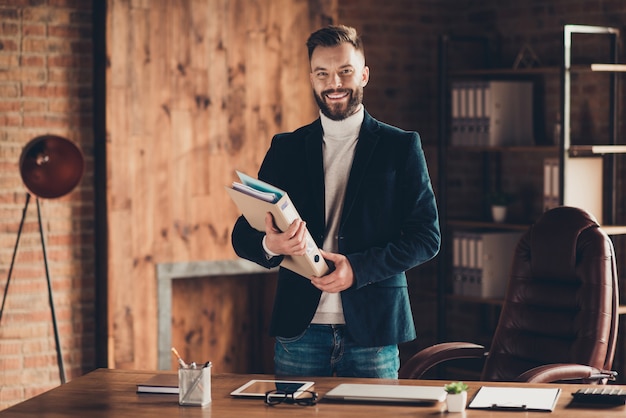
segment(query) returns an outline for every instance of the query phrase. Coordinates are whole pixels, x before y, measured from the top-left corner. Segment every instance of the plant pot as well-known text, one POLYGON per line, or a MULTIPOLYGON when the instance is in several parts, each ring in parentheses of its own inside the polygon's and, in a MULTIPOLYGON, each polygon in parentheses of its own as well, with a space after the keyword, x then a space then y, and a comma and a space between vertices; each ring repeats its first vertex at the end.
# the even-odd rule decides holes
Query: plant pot
POLYGON ((452 394, 448 393, 446 399, 447 406, 448 412, 460 412, 464 411, 466 407, 467 397, 467 392, 466 391, 456 394, 452 394))
POLYGON ((493 221, 497 223, 502 223, 504 222, 506 218, 507 208, 506 206, 492 205, 491 209, 492 217, 493 221))

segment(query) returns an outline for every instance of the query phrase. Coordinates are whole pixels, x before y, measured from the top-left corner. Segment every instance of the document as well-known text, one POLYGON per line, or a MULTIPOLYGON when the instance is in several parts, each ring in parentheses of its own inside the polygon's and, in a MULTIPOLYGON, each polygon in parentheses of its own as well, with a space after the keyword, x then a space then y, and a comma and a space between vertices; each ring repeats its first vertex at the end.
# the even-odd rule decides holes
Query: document
MULTIPOLYGON (((225 187, 228 193, 252 227, 260 231, 265 231, 265 216, 267 212, 271 212, 278 228, 283 232, 295 220, 301 218, 286 192, 260 180, 256 179, 237 171, 240 182, 234 182, 231 187, 225 187)), ((306 254, 302 256, 285 256, 280 265, 305 277, 326 275, 330 270, 320 251, 307 229, 306 234, 306 254)))
POLYGON ((553 411, 561 391, 560 388, 544 388, 522 387, 494 387, 482 386, 469 404, 467 408, 476 409, 511 410, 532 411, 553 411))

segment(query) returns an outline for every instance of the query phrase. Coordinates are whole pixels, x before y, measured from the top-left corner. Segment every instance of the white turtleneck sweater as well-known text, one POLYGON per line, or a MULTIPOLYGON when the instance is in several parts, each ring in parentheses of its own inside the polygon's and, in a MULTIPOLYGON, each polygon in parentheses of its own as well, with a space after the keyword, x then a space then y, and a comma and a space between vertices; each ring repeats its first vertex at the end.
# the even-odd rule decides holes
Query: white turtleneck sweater
MULTIPOLYGON (((364 109, 362 105, 357 112, 344 120, 336 121, 330 119, 320 113, 321 122, 323 130, 323 156, 325 191, 325 238, 322 248, 326 251, 338 253, 338 232, 344 201, 346 187, 351 168, 359 133, 364 117, 364 109)), ((323 292, 316 312, 311 323, 324 324, 345 324, 340 293, 331 293, 323 292)))

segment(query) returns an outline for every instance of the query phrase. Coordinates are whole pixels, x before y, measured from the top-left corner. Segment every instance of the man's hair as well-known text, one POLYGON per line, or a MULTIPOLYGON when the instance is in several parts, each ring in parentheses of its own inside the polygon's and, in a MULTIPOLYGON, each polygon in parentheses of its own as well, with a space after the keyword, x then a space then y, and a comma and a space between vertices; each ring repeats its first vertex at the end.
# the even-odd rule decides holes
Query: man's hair
POLYGON ((354 46, 356 50, 361 52, 364 56, 364 50, 362 42, 357 32, 354 28, 343 25, 331 25, 313 32, 308 39, 306 43, 308 50, 309 59, 311 59, 314 49, 319 46, 326 47, 332 47, 340 45, 344 43, 349 43, 354 46))

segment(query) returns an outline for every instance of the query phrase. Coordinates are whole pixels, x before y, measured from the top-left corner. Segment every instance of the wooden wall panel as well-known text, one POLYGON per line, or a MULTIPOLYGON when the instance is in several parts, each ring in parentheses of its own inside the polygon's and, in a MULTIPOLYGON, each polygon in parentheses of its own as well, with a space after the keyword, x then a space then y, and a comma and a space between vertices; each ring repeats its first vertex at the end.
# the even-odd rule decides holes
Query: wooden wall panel
MULTIPOLYGON (((230 233, 238 212, 225 193, 224 186, 233 181, 235 168, 255 175, 273 134, 294 129, 318 116, 308 81, 308 61, 304 43, 310 32, 336 17, 337 0, 107 0, 107 60, 106 83, 108 252, 108 306, 109 366, 121 368, 155 368, 157 364, 157 315, 155 265, 161 263, 235 259, 230 243, 230 233)), ((232 278, 218 281, 228 291, 232 278)), ((191 313, 202 307, 188 306, 191 313)))
MULTIPOLYGON (((241 275, 235 278, 227 276, 203 278, 194 278, 173 280, 172 297, 172 346, 184 348, 178 350, 182 357, 188 362, 194 361, 199 364, 208 361, 213 362, 213 373, 273 373, 273 340, 267 335, 274 291, 276 286, 276 272, 266 274, 241 275)), ((173 370, 178 367, 176 360, 172 355, 171 366, 173 370)))

